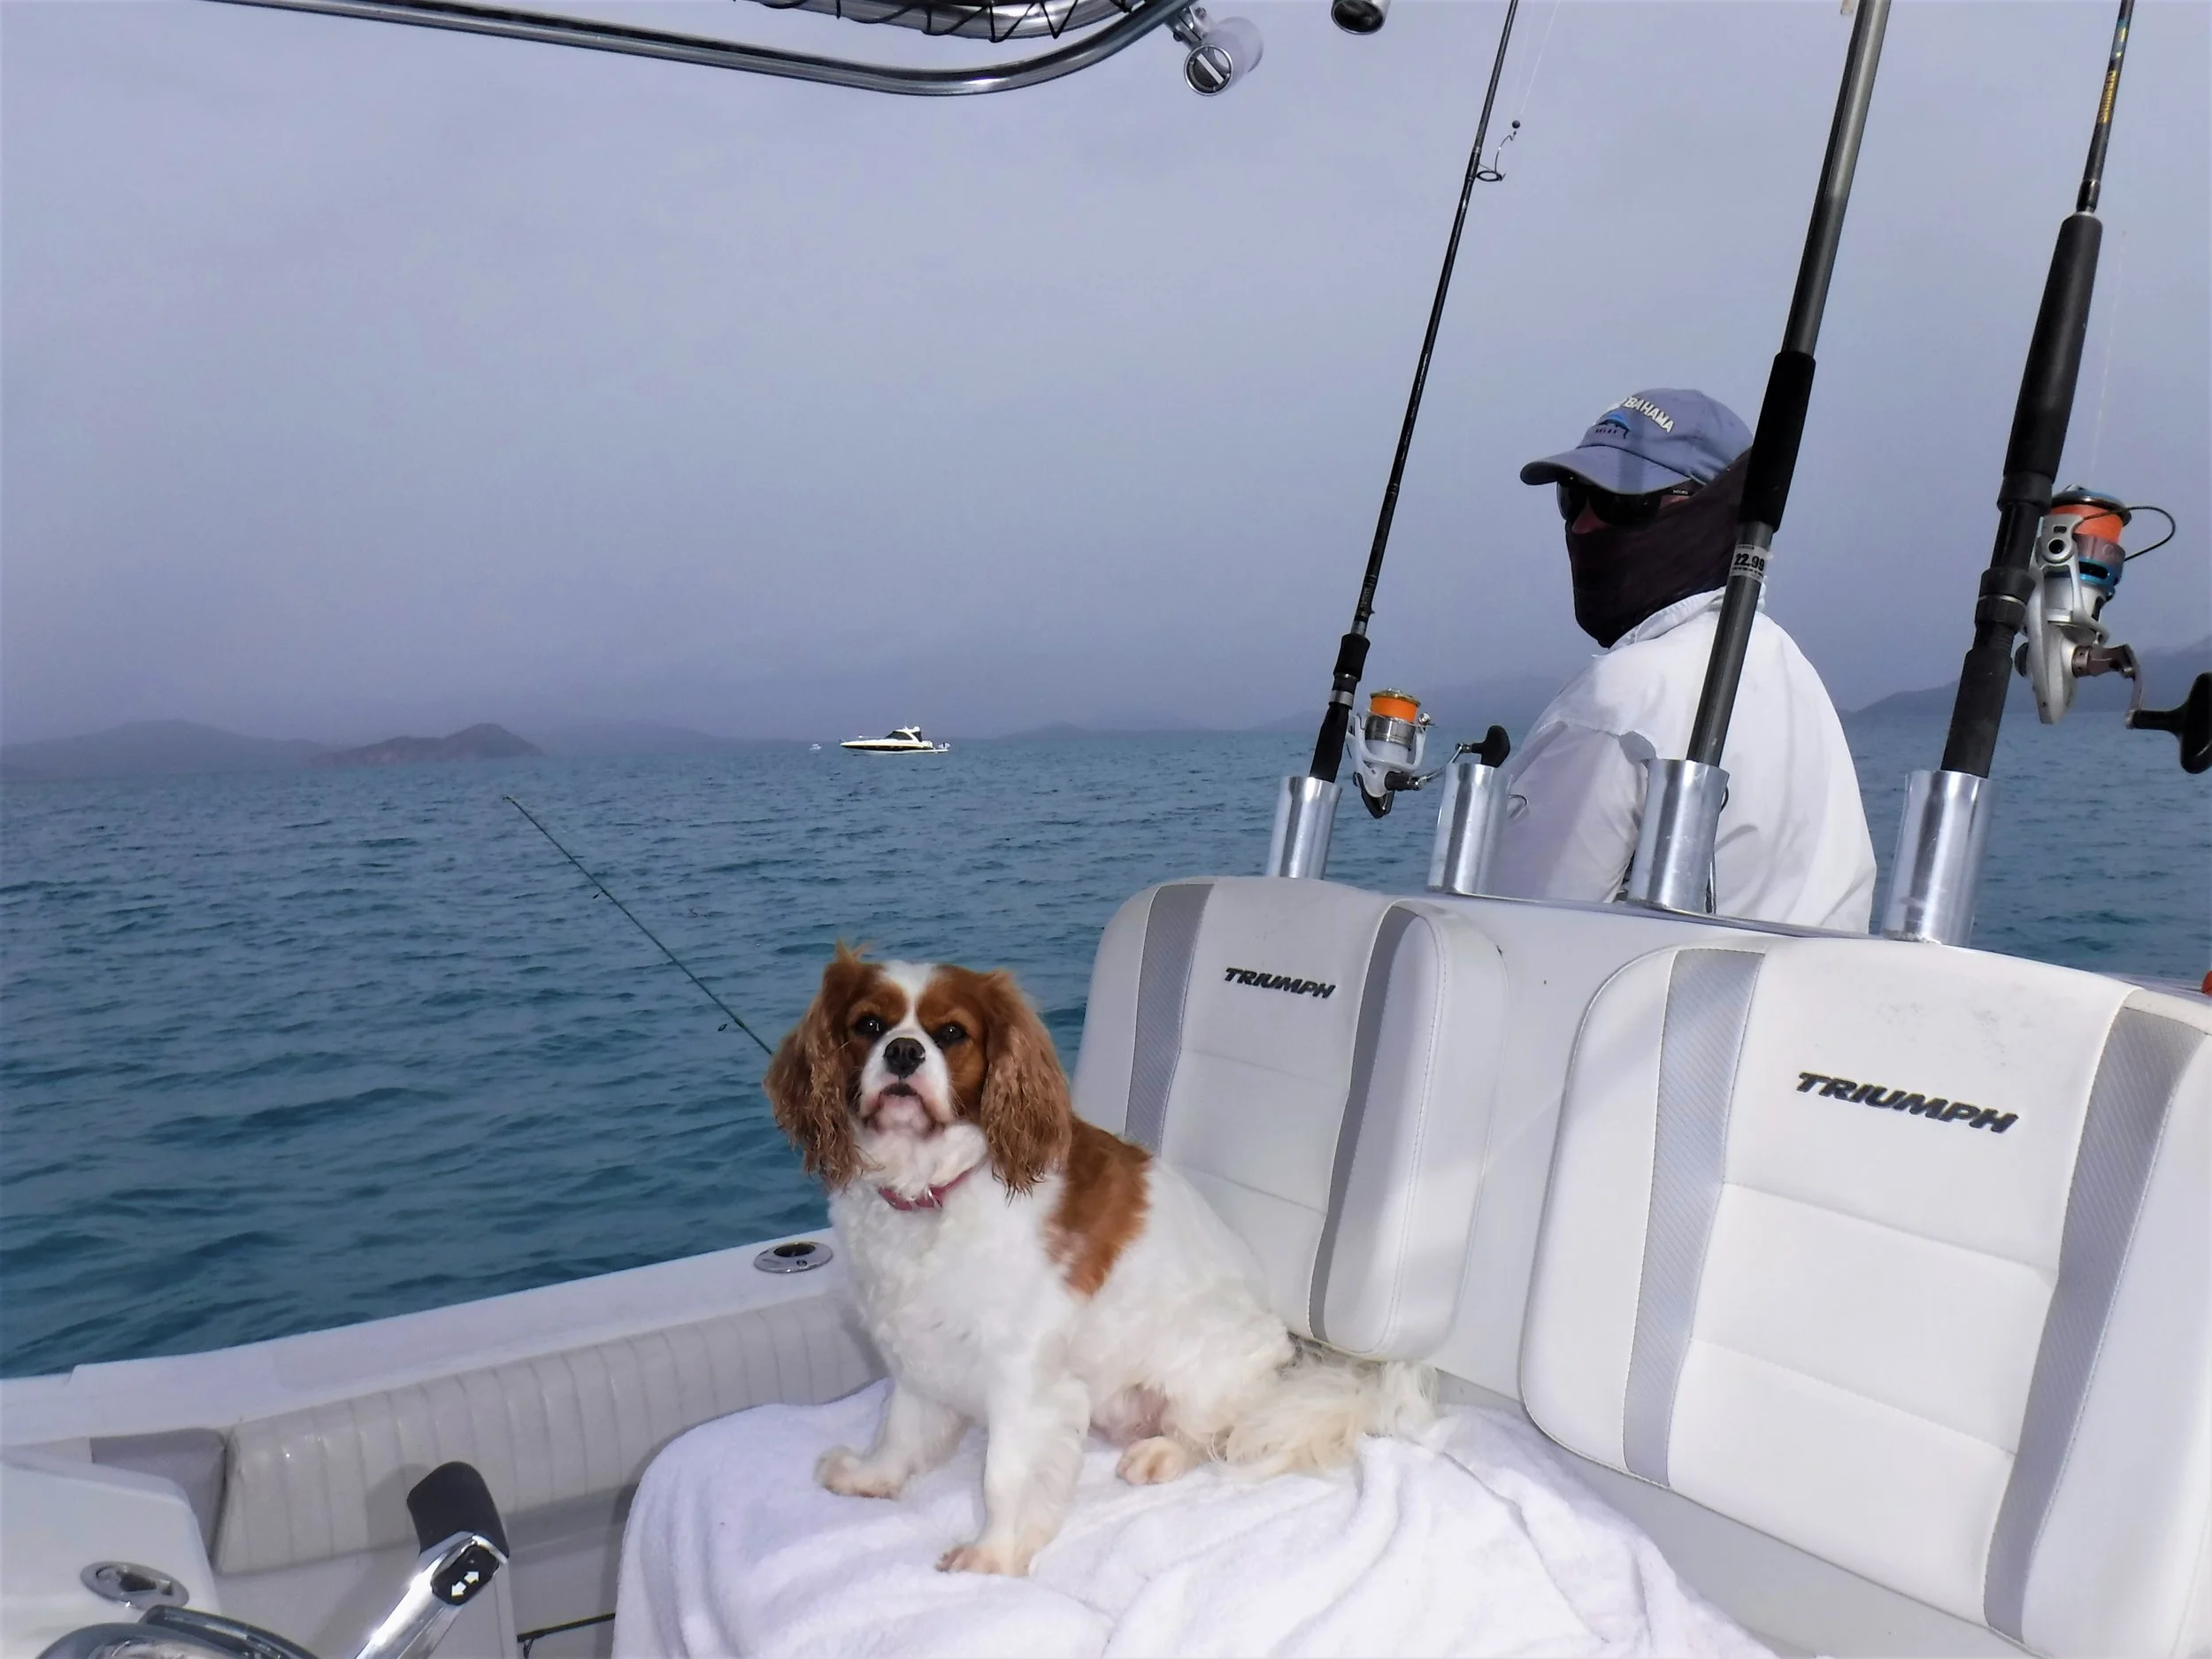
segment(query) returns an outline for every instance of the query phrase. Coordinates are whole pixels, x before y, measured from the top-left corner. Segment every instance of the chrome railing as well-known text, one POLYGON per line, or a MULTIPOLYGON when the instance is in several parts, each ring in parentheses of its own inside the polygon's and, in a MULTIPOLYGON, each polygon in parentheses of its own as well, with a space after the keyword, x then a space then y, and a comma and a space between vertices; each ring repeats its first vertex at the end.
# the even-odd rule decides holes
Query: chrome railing
POLYGON ((779 9, 825 12, 853 20, 900 25, 937 34, 998 41, 1079 32, 1079 37, 1036 56, 994 64, 939 68, 872 63, 608 22, 445 0, 223 0, 226 4, 246 4, 521 40, 909 96, 957 96, 1011 90, 1048 82, 1105 60, 1155 29, 1170 25, 1188 51, 1185 74, 1195 89, 1209 93, 1225 88, 1256 59, 1256 31, 1233 19, 1214 26, 1191 0, 763 0, 779 9))

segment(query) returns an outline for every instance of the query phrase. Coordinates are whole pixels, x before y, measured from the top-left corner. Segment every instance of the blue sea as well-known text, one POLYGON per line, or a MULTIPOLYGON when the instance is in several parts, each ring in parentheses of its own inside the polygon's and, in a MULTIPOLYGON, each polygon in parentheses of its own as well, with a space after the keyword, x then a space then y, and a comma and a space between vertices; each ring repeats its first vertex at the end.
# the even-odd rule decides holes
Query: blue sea
MULTIPOLYGON (((1017 971, 1072 1062, 1097 933, 1125 896, 1166 877, 1256 871, 1264 856, 1273 779, 1301 767, 1305 745, 1293 735, 1206 734, 964 744, 930 760, 778 749, 717 758, 557 759, 392 769, 11 785, 0 812, 0 1374, 225 1346, 619 1269, 817 1225, 823 1206, 772 1126, 758 1087, 764 1057, 501 797, 518 796, 771 1043, 799 1016, 833 941, 1017 971)), ((2171 740, 2082 714, 2055 730, 2009 722, 1978 944, 2047 960, 2196 982, 2212 964, 2212 781, 2180 773, 2171 740)), ((1379 825, 1346 807, 1331 874, 1363 885, 1419 889, 1433 814, 1418 797, 1379 825)), ((1940 722, 1901 717, 1853 729, 1878 850, 1886 861, 1907 771, 1936 763, 1940 722)))

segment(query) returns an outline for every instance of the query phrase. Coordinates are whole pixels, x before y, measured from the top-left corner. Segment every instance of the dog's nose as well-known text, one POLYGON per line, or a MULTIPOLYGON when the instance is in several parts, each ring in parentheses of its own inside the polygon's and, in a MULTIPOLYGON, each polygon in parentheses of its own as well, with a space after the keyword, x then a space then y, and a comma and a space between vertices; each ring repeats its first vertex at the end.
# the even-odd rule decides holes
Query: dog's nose
POLYGON ((915 1038, 902 1037, 894 1040, 887 1045, 883 1052, 884 1063, 895 1077, 902 1079, 909 1077, 922 1066, 926 1056, 922 1044, 915 1038))

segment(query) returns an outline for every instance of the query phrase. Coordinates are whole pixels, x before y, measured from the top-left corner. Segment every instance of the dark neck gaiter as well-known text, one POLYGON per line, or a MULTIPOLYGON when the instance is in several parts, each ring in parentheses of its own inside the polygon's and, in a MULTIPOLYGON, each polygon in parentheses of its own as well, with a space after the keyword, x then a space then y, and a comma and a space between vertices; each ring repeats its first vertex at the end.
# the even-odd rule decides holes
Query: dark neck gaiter
POLYGON ((1678 505, 1666 508, 1648 525, 1624 527, 1601 524, 1586 533, 1566 532, 1577 624, 1606 649, 1647 618, 1684 598, 1725 586, 1734 543, 1747 459, 1740 457, 1704 488, 1678 505))

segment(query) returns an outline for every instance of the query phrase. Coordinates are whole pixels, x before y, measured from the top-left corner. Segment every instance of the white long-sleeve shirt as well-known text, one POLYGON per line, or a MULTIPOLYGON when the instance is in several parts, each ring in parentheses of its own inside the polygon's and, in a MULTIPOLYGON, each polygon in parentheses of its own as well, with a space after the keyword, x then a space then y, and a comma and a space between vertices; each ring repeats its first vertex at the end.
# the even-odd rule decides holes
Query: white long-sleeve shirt
MULTIPOLYGON (((1717 620, 1720 593, 1695 595, 1655 614, 1594 658, 1548 705, 1505 767, 1510 801, 1489 885, 1500 895, 1608 902, 1620 896, 1636 848, 1649 757, 1685 756, 1717 620)), ((1855 772, 1839 718, 1816 672, 1786 632, 1762 611, 1755 621, 1721 764, 1730 775, 1714 862, 1717 914, 1854 932, 1868 928, 1876 868, 1855 772)))

